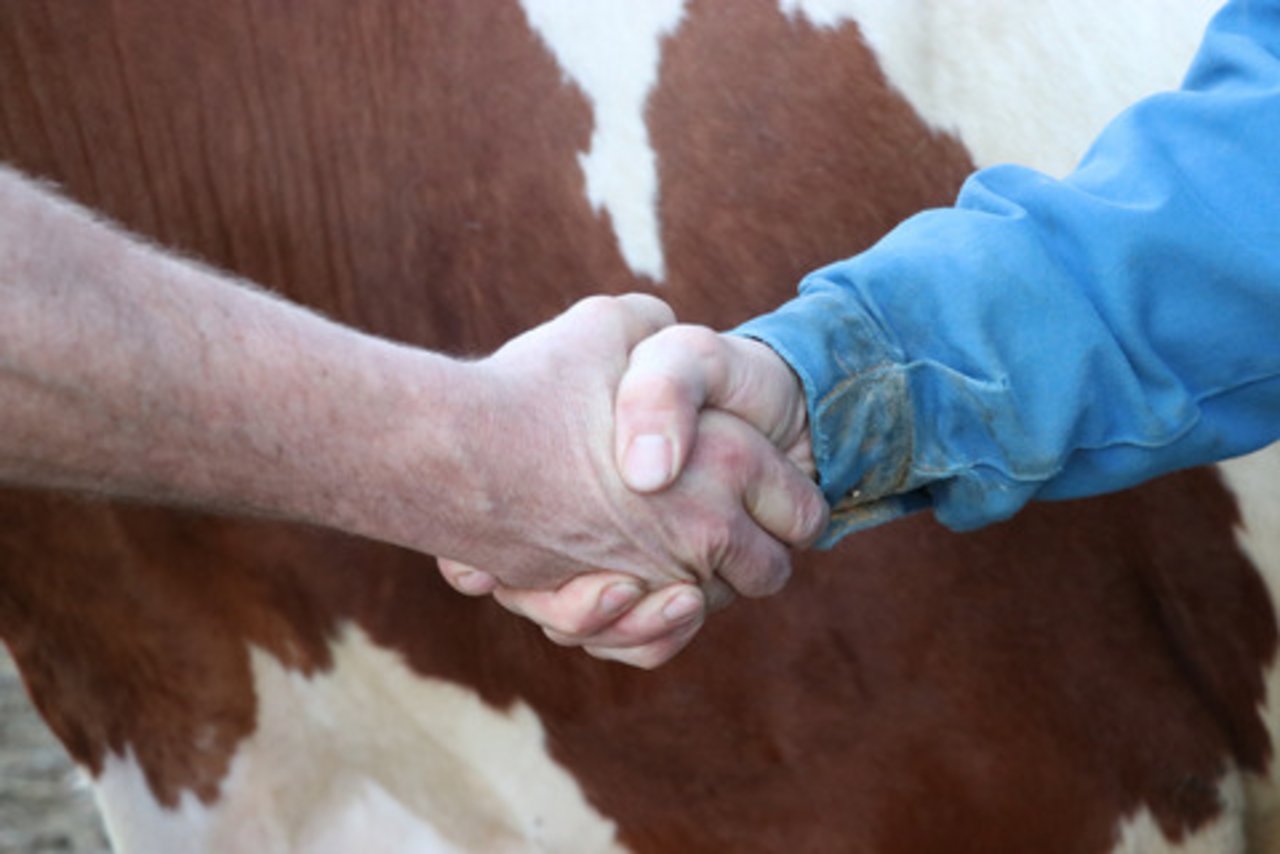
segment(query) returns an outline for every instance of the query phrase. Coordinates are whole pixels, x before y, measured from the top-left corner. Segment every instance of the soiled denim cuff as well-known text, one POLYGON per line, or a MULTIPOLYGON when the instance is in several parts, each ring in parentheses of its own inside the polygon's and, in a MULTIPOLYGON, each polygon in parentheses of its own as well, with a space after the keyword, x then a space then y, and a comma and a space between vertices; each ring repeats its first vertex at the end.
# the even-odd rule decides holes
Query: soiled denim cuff
POLYGON ((850 533, 883 523, 928 506, 930 502, 913 467, 914 423, 906 372, 898 354, 869 315, 852 309, 848 293, 813 277, 801 287, 801 295, 771 313, 751 320, 732 332, 761 341, 777 352, 800 378, 806 396, 811 437, 820 486, 833 511, 832 522, 817 545, 826 549, 850 533))

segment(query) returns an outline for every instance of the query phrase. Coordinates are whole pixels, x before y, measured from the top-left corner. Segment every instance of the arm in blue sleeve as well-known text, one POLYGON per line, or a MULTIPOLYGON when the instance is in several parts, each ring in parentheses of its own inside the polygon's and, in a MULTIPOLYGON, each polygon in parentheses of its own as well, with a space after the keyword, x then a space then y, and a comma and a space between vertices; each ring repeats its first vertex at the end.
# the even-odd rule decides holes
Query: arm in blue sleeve
POLYGON ((950 528, 969 529, 1008 517, 1033 498, 1069 498, 1121 489, 1166 472, 1247 452, 1280 437, 1280 2, 1235 0, 1215 16, 1182 89, 1140 102, 1109 125, 1073 174, 1060 182, 1024 168, 1001 166, 978 172, 967 182, 953 208, 926 212, 906 221, 870 250, 807 276, 796 299, 736 331, 765 341, 789 362, 804 384, 822 488, 838 512, 826 541, 927 505, 950 528))

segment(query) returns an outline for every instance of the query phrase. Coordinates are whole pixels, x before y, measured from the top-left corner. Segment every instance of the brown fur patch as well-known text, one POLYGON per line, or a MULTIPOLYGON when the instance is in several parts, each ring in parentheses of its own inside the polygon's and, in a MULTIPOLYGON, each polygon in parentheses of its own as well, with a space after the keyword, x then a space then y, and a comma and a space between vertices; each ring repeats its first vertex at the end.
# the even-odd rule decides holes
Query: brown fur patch
MULTIPOLYGON (((21 493, 0 497, 0 625, 45 716, 79 762, 100 769, 105 751, 132 748, 163 803, 188 788, 211 801, 236 745, 255 725, 246 643, 306 673, 330 666, 327 640, 350 619, 423 672, 472 686, 495 705, 523 697, 542 715, 554 752, 638 850, 1104 851, 1120 818, 1145 805, 1174 837, 1218 813, 1215 785, 1229 762, 1260 770, 1271 753, 1256 712, 1277 632, 1265 589, 1233 544, 1234 507, 1213 474, 1201 470, 1100 500, 1033 508, 1014 522, 961 538, 920 517, 862 535, 830 554, 805 557, 782 597, 734 606, 672 667, 644 675, 563 652, 492 606, 448 593, 425 557, 324 532, 21 493)), ((576 154, 586 148, 593 117, 511 1, 489 0, 204 4, 134 0, 109 4, 53 3, 0 5, 0 155, 142 231, 369 330, 443 350, 481 352, 589 292, 633 289, 609 226, 586 204, 576 154)), ((694 3, 669 43, 648 118, 660 154, 661 214, 671 280, 660 291, 687 317, 724 326, 780 302, 810 267, 864 247, 908 212, 947 201, 970 166, 955 141, 930 132, 887 86, 852 26, 828 33, 785 19, 768 2, 694 3)))

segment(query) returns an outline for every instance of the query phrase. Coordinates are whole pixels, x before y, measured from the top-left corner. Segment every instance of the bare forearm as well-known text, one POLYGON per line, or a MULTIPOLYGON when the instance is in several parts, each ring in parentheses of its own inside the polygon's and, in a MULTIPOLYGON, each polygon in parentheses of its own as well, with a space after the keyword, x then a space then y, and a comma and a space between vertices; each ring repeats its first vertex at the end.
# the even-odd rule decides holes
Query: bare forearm
MULTIPOLYGON (((420 454, 413 462, 425 474, 449 475, 451 420, 461 402, 445 399, 459 384, 448 380, 463 367, 446 359, 365 336, 196 265, 172 257, 128 237, 7 170, 0 170, 0 482, 75 489, 297 518, 391 538, 371 521, 384 484, 409 416, 427 409, 431 417, 412 419, 420 454)), ((430 540, 436 533, 417 529, 415 539, 430 540)))
POLYGON ((726 416, 707 417, 683 478, 658 494, 644 498, 629 491, 615 470, 612 449, 612 399, 634 344, 673 321, 668 307, 651 297, 596 298, 515 339, 482 362, 466 363, 369 337, 131 238, 9 171, 0 169, 0 482, 80 490, 289 518, 333 527, 491 569, 509 587, 557 588, 574 575, 603 567, 658 584, 723 576, 745 593, 775 590, 789 569, 785 549, 748 516, 749 509, 785 541, 802 541, 826 511, 814 486, 748 425, 726 416))

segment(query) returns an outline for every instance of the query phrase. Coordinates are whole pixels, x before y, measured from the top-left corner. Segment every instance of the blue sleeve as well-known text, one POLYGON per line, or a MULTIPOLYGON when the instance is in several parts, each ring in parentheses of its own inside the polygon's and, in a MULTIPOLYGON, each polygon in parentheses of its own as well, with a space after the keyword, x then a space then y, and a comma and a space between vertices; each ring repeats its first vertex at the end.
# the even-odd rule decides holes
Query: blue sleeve
POLYGON ((1182 89, 1142 101, 1110 123, 1072 175, 1060 181, 1014 165, 986 169, 969 178, 953 208, 925 212, 903 223, 867 252, 810 274, 794 300, 736 330, 769 344, 790 363, 804 384, 822 489, 837 512, 827 540, 928 505, 952 529, 972 529, 1010 516, 1031 499, 1071 498, 1121 489, 1163 473, 1255 450, 1280 436, 1280 2, 1236 0, 1215 16, 1182 89))

